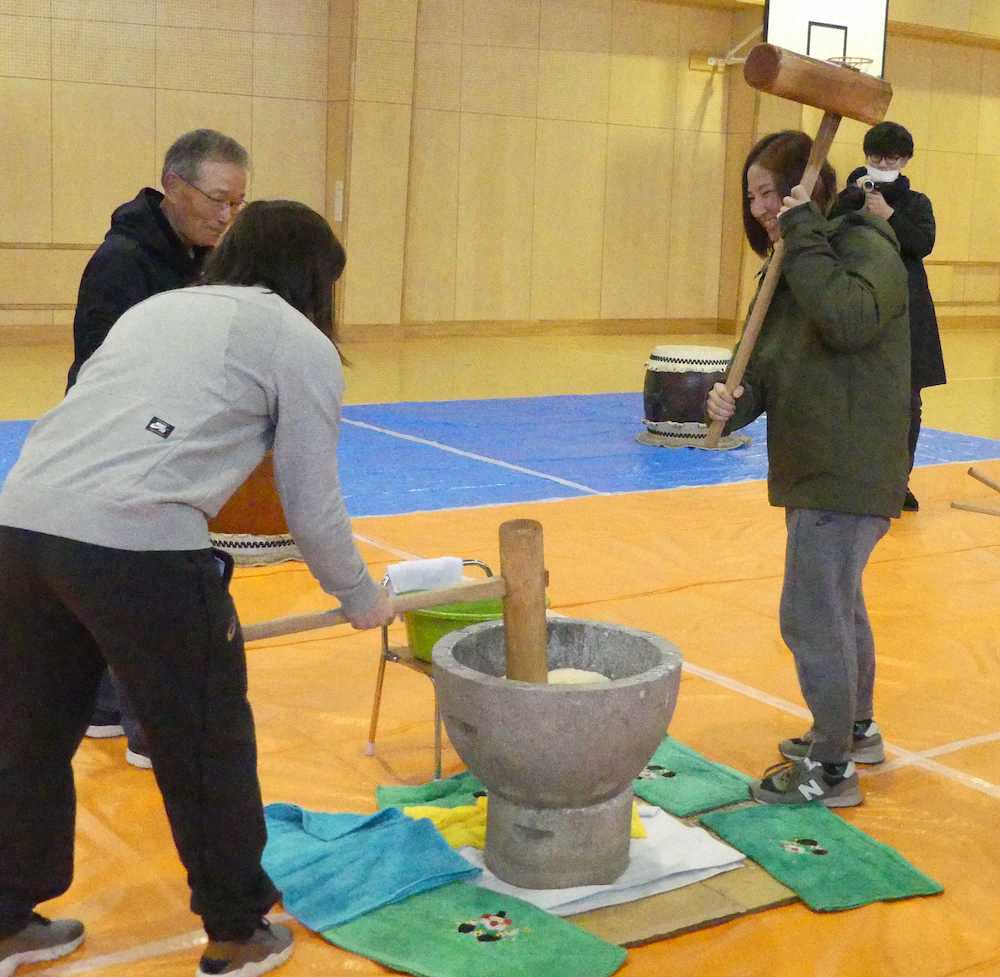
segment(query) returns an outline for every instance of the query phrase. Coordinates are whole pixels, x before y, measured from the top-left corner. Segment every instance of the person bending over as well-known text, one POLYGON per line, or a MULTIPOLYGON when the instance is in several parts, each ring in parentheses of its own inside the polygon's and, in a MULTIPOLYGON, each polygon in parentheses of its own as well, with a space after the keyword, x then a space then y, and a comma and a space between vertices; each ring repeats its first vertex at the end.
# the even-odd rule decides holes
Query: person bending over
POLYGON ((102 671, 108 664, 122 684, 143 728, 175 842, 190 883, 192 910, 201 916, 210 941, 197 974, 239 977, 271 970, 291 953, 291 931, 264 918, 280 895, 260 865, 265 832, 241 628, 228 588, 232 559, 210 548, 207 523, 271 448, 279 496, 309 568, 356 628, 377 628, 392 619, 388 593, 371 578, 353 540, 338 481, 337 450, 344 379, 332 327, 332 287, 344 267, 345 253, 325 220, 302 203, 268 200, 247 206, 205 265, 204 284, 154 296, 125 312, 63 401, 35 424, 0 494, 0 884, 0 973, 11 974, 18 963, 61 956, 82 941, 83 926, 75 920, 50 922, 34 913, 37 905, 66 891, 72 879, 75 800, 71 762, 88 725, 102 671))

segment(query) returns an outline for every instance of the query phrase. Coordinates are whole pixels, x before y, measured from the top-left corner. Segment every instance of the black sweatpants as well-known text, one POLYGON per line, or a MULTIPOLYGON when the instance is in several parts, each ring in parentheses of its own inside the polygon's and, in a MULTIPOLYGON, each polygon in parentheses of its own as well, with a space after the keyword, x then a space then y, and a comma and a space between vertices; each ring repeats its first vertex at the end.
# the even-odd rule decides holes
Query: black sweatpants
POLYGON ((37 904, 66 892, 73 875, 75 792, 71 761, 90 719, 103 666, 110 666, 125 688, 146 733, 155 774, 192 893, 191 904, 212 939, 245 940, 279 895, 259 863, 266 837, 257 771, 254 723, 247 696, 246 665, 241 631, 227 585, 230 570, 212 550, 131 552, 92 545, 0 525, 0 937, 18 931, 37 904))

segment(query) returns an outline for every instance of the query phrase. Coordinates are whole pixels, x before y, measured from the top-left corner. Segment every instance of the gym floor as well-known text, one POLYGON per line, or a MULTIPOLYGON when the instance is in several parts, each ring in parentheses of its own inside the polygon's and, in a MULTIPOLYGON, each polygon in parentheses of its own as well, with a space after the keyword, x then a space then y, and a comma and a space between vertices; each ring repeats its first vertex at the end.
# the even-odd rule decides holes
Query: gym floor
MULTIPOLYGON (((342 467, 358 541, 376 579, 395 560, 453 554, 497 563, 497 526, 507 518, 534 517, 544 526, 551 608, 565 614, 614 622, 661 634, 682 649, 685 671, 671 734, 709 757, 754 775, 778 759, 774 744, 808 726, 792 663, 776 629, 785 537, 782 512, 768 507, 760 464, 761 428, 750 450, 714 454, 636 446, 645 360, 653 344, 727 345, 717 336, 506 336, 476 339, 438 338, 349 344, 348 398, 342 467), (374 466, 366 451, 375 437, 397 446, 374 466)), ((922 509, 902 515, 876 550, 864 582, 880 655, 876 713, 889 746, 887 763, 864 771, 865 804, 841 815, 944 884, 944 895, 819 915, 796 903, 630 950, 623 977, 692 972, 719 977, 986 977, 1000 976, 1000 851, 992 834, 1000 812, 1000 518, 951 508, 952 499, 1000 507, 996 494, 966 474, 970 461, 1000 481, 1000 329, 954 328, 943 333, 950 384, 925 391, 925 437, 911 483, 922 509)), ((340 628, 260 642, 249 646, 250 693, 257 721, 263 797, 322 810, 372 811, 377 784, 421 783, 433 776, 433 698, 429 681, 408 669, 388 666, 375 756, 364 755, 379 651, 379 634, 340 628)), ((73 914, 87 923, 87 943, 74 956, 33 973, 142 977, 194 973, 201 935, 151 774, 126 766, 123 740, 87 741, 75 760, 79 800, 76 880, 67 895, 40 908, 49 915, 73 914)), ((68 345, 9 343, 0 366, 0 422, 32 419, 59 400, 70 355, 68 345)), ((238 570, 233 589, 244 623, 331 607, 301 563, 238 570)), ((287 976, 384 974, 385 968, 335 948, 293 923, 298 941, 287 976)), ((464 768, 446 743, 444 776, 464 768)), ((0 424, 15 439, 25 426, 0 424)), ((393 641, 404 642, 402 625, 393 626, 393 641)))

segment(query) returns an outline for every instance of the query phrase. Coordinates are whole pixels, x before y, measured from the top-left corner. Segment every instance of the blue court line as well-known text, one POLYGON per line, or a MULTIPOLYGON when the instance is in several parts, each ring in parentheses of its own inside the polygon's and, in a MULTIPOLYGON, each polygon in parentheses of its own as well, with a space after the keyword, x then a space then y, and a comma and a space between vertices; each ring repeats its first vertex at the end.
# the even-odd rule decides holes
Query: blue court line
MULTIPOLYGON (((353 516, 389 515, 413 512, 741 482, 766 478, 766 421, 761 418, 743 431, 754 438, 749 446, 722 452, 640 445, 634 437, 642 431, 643 403, 640 393, 605 394, 345 406, 341 448, 342 483, 347 506, 353 516)), ((1000 441, 930 429, 922 430, 916 463, 920 466, 1000 458, 1000 441)), ((16 458, 31 421, 0 422, 0 479, 4 478, 16 458)))

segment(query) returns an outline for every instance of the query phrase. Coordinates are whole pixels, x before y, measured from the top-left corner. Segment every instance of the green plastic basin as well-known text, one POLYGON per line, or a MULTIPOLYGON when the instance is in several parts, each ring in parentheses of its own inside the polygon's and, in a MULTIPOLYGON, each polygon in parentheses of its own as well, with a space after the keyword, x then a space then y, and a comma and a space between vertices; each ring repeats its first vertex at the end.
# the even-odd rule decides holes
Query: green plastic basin
POLYGON ((445 634, 475 624, 500 619, 502 615, 502 600, 498 598, 485 600, 440 605, 433 608, 406 612, 404 616, 408 645, 415 658, 430 663, 433 646, 445 634))

